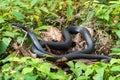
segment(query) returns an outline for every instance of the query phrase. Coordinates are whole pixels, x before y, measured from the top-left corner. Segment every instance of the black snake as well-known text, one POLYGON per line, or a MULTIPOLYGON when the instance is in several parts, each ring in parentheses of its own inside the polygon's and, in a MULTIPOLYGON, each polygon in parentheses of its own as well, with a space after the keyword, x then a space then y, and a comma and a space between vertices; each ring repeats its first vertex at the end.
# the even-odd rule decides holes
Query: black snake
POLYGON ((79 59, 77 58, 90 59, 107 59, 109 62, 111 59, 112 58, 107 56, 101 55, 90 54, 94 49, 94 43, 91 37, 89 32, 85 27, 77 26, 71 26, 66 28, 62 31, 63 37, 64 35, 65 41, 63 42, 55 42, 43 41, 39 41, 32 32, 27 29, 26 27, 21 24, 17 23, 12 23, 11 25, 15 27, 20 28, 25 31, 26 31, 28 35, 31 39, 33 43, 32 48, 31 46, 31 51, 35 54, 36 54, 37 57, 44 57, 48 60, 52 61, 56 61, 62 59, 62 58, 66 58, 66 60, 79 59), (74 51, 70 53, 62 55, 60 55, 48 54, 48 52, 44 50, 45 45, 46 45, 52 49, 57 50, 66 50, 70 48, 72 44, 72 41, 71 34, 78 34, 76 33, 81 33, 83 38, 84 38, 88 46, 87 49, 86 49, 79 51, 74 51), (46 55, 50 55, 51 56, 46 56, 46 55))

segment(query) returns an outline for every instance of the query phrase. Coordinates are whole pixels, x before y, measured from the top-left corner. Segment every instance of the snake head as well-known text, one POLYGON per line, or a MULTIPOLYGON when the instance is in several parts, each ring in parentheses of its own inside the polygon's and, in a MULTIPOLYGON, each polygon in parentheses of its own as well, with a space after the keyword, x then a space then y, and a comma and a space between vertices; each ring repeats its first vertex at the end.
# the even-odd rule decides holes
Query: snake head
POLYGON ((15 28, 23 28, 23 25, 19 23, 11 23, 11 26, 15 28))

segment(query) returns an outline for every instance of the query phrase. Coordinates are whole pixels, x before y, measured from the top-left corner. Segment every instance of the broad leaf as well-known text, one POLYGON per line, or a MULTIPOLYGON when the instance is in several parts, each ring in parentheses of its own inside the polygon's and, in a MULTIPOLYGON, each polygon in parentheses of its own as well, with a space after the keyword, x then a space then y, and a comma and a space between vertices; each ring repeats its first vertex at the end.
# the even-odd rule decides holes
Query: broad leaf
POLYGON ((17 11, 13 11, 13 13, 12 13, 16 18, 16 19, 20 20, 25 18, 25 17, 22 13, 17 11))
POLYGON ((30 73, 32 72, 34 68, 32 67, 27 67, 23 69, 22 72, 23 74, 30 73))
POLYGON ((40 64, 42 65, 38 68, 37 69, 42 72, 48 74, 50 73, 50 63, 42 63, 44 64, 40 64))
POLYGON ((120 71, 120 66, 119 65, 117 66, 113 66, 111 69, 111 71, 120 71))
POLYGON ((87 21, 91 20, 95 14, 95 13, 96 12, 92 11, 88 13, 87 17, 87 21))
POLYGON ((117 30, 115 31, 117 35, 119 38, 120 40, 120 30, 117 30))
POLYGON ((0 18, 0 23, 3 23, 4 21, 4 19, 2 18, 0 18))
POLYGON ((3 38, 1 42, 0 40, 0 48, 1 46, 0 50, 0 54, 5 53, 5 52, 11 41, 11 39, 9 38, 3 38))
POLYGON ((67 12, 67 18, 70 19, 72 18, 72 15, 73 11, 71 7, 69 6, 68 5, 67 12))

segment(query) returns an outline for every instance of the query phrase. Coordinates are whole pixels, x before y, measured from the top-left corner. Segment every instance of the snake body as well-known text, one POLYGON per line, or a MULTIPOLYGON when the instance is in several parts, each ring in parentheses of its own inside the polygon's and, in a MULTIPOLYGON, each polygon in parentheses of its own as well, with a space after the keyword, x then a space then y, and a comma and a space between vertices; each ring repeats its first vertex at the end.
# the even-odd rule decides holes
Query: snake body
POLYGON ((63 58, 66 58, 66 60, 79 59, 77 58, 92 59, 107 59, 109 62, 111 59, 111 57, 102 55, 89 54, 94 50, 94 44, 89 32, 86 28, 79 26, 71 26, 64 29, 62 33, 63 33, 65 40, 64 42, 55 42, 43 41, 39 41, 32 32, 27 29, 27 28, 20 24, 17 23, 13 23, 10 25, 20 28, 28 33, 28 35, 31 39, 33 42, 33 44, 31 48, 31 51, 36 54, 37 57, 42 57, 46 57, 46 58, 48 60, 52 61, 56 61, 63 58), (47 58, 46 55, 47 53, 48 55, 48 52, 44 50, 45 45, 46 45, 52 49, 57 50, 66 50, 70 48, 72 43, 71 33, 72 34, 78 34, 76 33, 81 33, 86 42, 88 46, 87 49, 86 49, 79 51, 75 51, 67 54, 61 55, 54 55, 52 54, 48 57, 47 58))

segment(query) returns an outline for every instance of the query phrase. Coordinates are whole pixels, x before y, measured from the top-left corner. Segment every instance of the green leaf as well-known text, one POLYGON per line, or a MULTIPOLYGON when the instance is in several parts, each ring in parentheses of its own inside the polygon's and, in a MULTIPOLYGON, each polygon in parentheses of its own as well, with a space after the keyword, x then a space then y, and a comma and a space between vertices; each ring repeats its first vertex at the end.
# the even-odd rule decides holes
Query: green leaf
POLYGON ((91 20, 93 17, 95 13, 96 12, 92 11, 88 13, 87 17, 87 21, 91 20))
POLYGON ((97 74, 93 77, 94 79, 95 80, 103 80, 104 70, 104 68, 100 68, 102 69, 98 69, 96 70, 97 74))
POLYGON ((110 76, 108 80, 116 80, 116 77, 110 76))
POLYGON ((110 62, 111 65, 116 64, 118 64, 119 63, 120 65, 120 59, 112 59, 110 62))
POLYGON ((117 30, 115 31, 117 35, 119 38, 120 40, 120 30, 117 30))
POLYGON ((82 75, 82 69, 81 68, 77 68, 73 70, 73 72, 76 76, 77 78, 80 77, 81 73, 82 75))
POLYGON ((92 69, 88 68, 85 72, 86 77, 87 76, 93 73, 94 69, 92 69))
POLYGON ((8 32, 8 31, 4 33, 3 36, 8 37, 14 37, 15 34, 12 32, 8 32))
POLYGON ((70 68, 74 68, 74 63, 71 61, 70 60, 67 64, 70 68))
POLYGON ((84 70, 86 70, 87 66, 83 63, 82 62, 79 62, 75 63, 75 68, 79 68, 79 67, 84 70))
POLYGON ((44 64, 40 64, 42 65, 38 68, 37 69, 42 72, 48 74, 50 73, 50 63, 42 63, 44 64))
POLYGON ((32 72, 34 68, 32 67, 27 67, 22 70, 22 74, 31 73, 32 72))
POLYGON ((11 41, 11 39, 9 38, 3 38, 1 42, 0 40, 0 46, 1 46, 0 50, 0 54, 4 53, 9 45, 11 41))
POLYGON ((80 76, 80 77, 75 80, 88 80, 89 77, 87 76, 80 76))
POLYGON ((48 9, 47 8, 42 6, 40 9, 41 10, 47 13, 49 13, 48 9))
POLYGON ((37 0, 32 0, 30 4, 31 4, 31 8, 32 7, 39 1, 37 0))
MULTIPOLYGON (((24 75, 25 79, 22 80, 37 80, 38 75, 34 75, 33 73, 29 73, 24 75)), ((18 79, 20 80, 22 78, 18 79)), ((17 79, 16 78, 16 80, 17 80, 17 79)))
POLYGON ((105 20, 109 21, 109 14, 105 13, 107 14, 103 14, 105 15, 103 16, 105 20))
POLYGON ((5 22, 3 18, 0 18, 0 23, 1 23, 5 22))
POLYGON ((16 19, 21 20, 25 18, 25 17, 22 13, 17 11, 13 11, 12 15, 13 14, 16 18, 16 19))
POLYGON ((55 79, 60 80, 67 80, 66 73, 64 71, 60 70, 59 69, 57 73, 51 73, 49 74, 51 78, 57 80, 55 79))
POLYGON ((111 69, 111 71, 120 71, 120 66, 113 66, 111 69))
POLYGON ((120 52, 113 52, 108 55, 117 55, 115 56, 120 55, 120 52))
POLYGON ((68 5, 67 12, 67 18, 70 19, 72 18, 72 15, 73 11, 71 7, 69 6, 68 5))
POLYGON ((52 26, 43 25, 45 26, 41 26, 35 29, 36 30, 46 30, 50 28, 52 26))
POLYGON ((112 48, 110 49, 114 52, 120 52, 120 48, 112 48))

